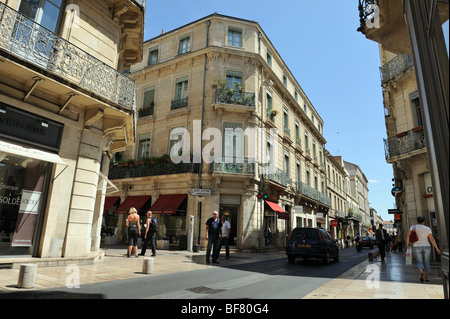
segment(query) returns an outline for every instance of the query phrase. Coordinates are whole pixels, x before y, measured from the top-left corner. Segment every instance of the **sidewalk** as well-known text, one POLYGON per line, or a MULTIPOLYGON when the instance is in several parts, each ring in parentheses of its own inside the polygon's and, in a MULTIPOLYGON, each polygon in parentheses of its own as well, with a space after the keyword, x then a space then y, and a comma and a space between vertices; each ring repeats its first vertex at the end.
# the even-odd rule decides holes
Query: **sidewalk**
POLYGON ((432 262, 429 277, 430 281, 422 283, 419 280, 419 272, 414 261, 412 265, 405 265, 405 252, 388 252, 383 263, 379 256, 372 261, 367 260, 352 268, 338 277, 329 281, 303 298, 304 299, 444 299, 444 294, 440 267, 440 263, 432 262), (379 280, 375 280, 378 276, 379 280))
MULTIPOLYGON (((420 283, 418 279, 418 272, 415 264, 406 267, 404 253, 392 252, 386 256, 386 261, 382 263, 379 258, 371 262, 367 260, 352 268, 308 294, 304 299, 430 299, 444 299, 443 290, 439 264, 433 263, 431 268, 430 282, 420 283), (371 279, 379 272, 379 282, 371 279)), ((100 261, 92 265, 82 265, 78 267, 80 285, 134 278, 171 273, 175 272, 208 269, 217 266, 205 265, 205 252, 192 253, 187 251, 178 251, 160 250, 154 258, 154 266, 151 274, 142 274, 142 269, 144 258, 153 258, 149 256, 136 258, 134 257, 126 258, 126 247, 108 246, 105 250, 105 255, 100 261)), ((2 293, 33 291, 52 288, 64 287, 74 282, 69 281, 73 276, 75 268, 68 266, 60 266, 58 267, 38 267, 36 278, 35 287, 31 289, 24 289, 16 288, 20 269, 0 269, 0 298, 2 293)), ((285 252, 250 253, 232 252, 230 259, 223 262, 228 265, 232 265, 281 258, 285 257, 285 252)))

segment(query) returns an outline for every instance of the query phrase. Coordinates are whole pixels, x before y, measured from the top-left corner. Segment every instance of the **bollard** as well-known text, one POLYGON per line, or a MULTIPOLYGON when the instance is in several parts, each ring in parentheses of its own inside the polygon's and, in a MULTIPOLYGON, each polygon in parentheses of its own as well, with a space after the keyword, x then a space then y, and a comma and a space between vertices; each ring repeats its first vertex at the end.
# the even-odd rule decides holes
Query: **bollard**
POLYGON ((152 258, 144 258, 143 262, 142 273, 147 274, 151 273, 153 270, 154 259, 152 258))
POLYGON ((22 264, 21 266, 20 264, 20 269, 17 287, 20 288, 34 288, 35 284, 37 269, 37 265, 35 264, 22 264))

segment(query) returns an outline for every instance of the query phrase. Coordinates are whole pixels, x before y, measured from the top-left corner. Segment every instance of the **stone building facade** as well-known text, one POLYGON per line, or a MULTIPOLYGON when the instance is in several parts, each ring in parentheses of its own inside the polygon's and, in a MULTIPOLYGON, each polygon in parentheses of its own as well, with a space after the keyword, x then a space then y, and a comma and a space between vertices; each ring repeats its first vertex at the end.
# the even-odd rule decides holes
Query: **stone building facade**
POLYGON ((135 143, 135 81, 120 73, 142 59, 143 24, 145 1, 123 0, 90 1, 80 0, 33 1, 29 0, 1 0, 0 5, 0 215, 0 256, 3 262, 15 263, 17 257, 85 258, 99 254, 104 197, 112 185, 108 180, 109 157, 116 152, 124 150, 135 143))

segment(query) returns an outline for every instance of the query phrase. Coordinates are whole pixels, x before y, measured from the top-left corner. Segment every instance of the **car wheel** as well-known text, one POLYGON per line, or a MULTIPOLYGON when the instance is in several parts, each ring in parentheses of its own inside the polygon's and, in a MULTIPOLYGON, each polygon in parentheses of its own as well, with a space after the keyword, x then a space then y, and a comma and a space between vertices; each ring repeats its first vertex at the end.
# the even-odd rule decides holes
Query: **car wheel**
POLYGON ((334 259, 335 262, 338 262, 339 260, 339 252, 338 250, 334 259))
POLYGON ((289 263, 294 263, 295 261, 295 259, 296 257, 292 255, 288 255, 288 259, 289 263))
POLYGON ((323 257, 323 264, 327 264, 326 265, 330 263, 330 255, 328 250, 323 257))

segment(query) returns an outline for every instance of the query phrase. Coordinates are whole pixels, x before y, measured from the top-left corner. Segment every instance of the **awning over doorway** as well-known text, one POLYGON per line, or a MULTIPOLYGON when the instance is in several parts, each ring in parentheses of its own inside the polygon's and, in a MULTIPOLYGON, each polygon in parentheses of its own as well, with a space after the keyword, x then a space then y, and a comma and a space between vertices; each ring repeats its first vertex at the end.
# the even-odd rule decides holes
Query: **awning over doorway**
POLYGON ((146 195, 142 196, 128 196, 123 203, 119 206, 115 212, 117 214, 128 214, 130 208, 133 207, 137 209, 139 211, 144 205, 151 197, 150 195, 146 195))
POLYGON ((106 214, 108 211, 120 198, 119 196, 113 196, 111 197, 105 197, 104 207, 104 211, 103 214, 106 214))
POLYGON ((277 213, 278 218, 283 219, 289 220, 289 215, 281 209, 281 208, 277 203, 268 201, 265 201, 273 211, 277 213))
POLYGON ((168 195, 160 195, 159 197, 149 210, 151 210, 153 214, 175 214, 177 209, 186 197, 188 195, 184 194, 170 194, 168 195))

